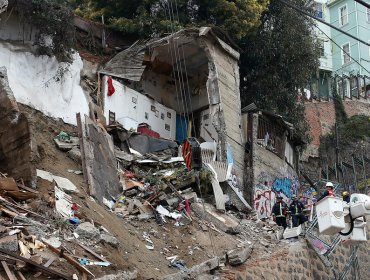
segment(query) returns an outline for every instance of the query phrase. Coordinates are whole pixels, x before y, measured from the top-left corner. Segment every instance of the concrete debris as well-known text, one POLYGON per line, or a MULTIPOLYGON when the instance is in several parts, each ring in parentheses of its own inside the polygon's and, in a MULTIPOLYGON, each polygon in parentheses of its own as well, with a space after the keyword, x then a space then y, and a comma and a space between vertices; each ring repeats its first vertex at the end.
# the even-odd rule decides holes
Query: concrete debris
POLYGON ((212 258, 198 265, 193 266, 190 270, 190 273, 193 278, 196 275, 213 270, 219 267, 220 261, 221 260, 217 257, 212 258))
POLYGON ((215 208, 211 205, 206 203, 204 204, 204 208, 202 203, 193 203, 191 206, 192 210, 197 214, 197 216, 201 218, 211 222, 212 223, 219 229, 225 232, 231 233, 235 233, 239 232, 239 228, 238 230, 239 225, 238 221, 231 216, 225 215, 227 214, 218 213, 215 208))
POLYGON ((54 139, 54 142, 58 148, 59 149, 62 151, 69 151, 74 148, 78 146, 79 144, 79 138, 77 137, 69 137, 69 139, 67 140, 62 140, 61 137, 59 137, 54 139))
POLYGON ((100 239, 101 237, 101 242, 104 243, 105 243, 115 248, 118 248, 120 243, 118 240, 118 239, 111 235, 102 233, 100 239))
POLYGON ((62 190, 68 193, 75 193, 79 192, 77 188, 69 179, 62 177, 53 175, 52 173, 42 170, 37 169, 37 176, 41 178, 50 182, 51 182, 55 181, 58 187, 62 190))
POLYGON ((72 149, 67 152, 67 156, 79 164, 82 164, 81 151, 77 146, 74 146, 72 149))
POLYGON ((37 239, 42 240, 42 238, 44 238, 49 230, 48 229, 48 225, 47 225, 43 223, 43 224, 32 219, 19 215, 14 218, 14 222, 15 224, 20 223, 18 224, 23 224, 27 225, 27 230, 29 234, 29 235, 33 235, 36 236, 37 239))
POLYGON ((60 237, 51 237, 47 239, 44 238, 43 241, 44 241, 56 248, 59 248, 62 244, 59 238, 60 237))
POLYGON ((104 277, 95 278, 95 280, 133 280, 137 279, 137 272, 136 270, 132 272, 120 272, 116 274, 112 274, 103 276, 104 277))
POLYGON ((81 239, 95 240, 100 238, 100 231, 93 225, 89 222, 86 222, 82 223, 78 226, 77 227, 74 232, 78 234, 81 239))
POLYGON ((6 236, 0 239, 0 249, 7 250, 13 252, 17 252, 18 250, 18 242, 17 235, 12 235, 10 236, 6 236))
POLYGON ((252 252, 252 247, 243 247, 245 248, 240 248, 229 251, 227 254, 228 261, 230 265, 235 266, 239 265, 245 262, 250 256, 252 252))

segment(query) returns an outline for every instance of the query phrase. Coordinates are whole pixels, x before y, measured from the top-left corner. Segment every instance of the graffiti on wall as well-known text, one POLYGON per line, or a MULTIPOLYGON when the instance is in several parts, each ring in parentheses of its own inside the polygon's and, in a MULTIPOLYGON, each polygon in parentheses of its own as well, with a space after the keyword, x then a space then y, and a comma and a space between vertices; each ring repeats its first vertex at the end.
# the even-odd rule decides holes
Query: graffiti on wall
POLYGON ((299 180, 295 177, 282 177, 284 176, 274 178, 263 172, 262 172, 258 178, 259 183, 255 186, 254 203, 254 207, 256 211, 259 218, 270 218, 273 206, 276 202, 277 196, 281 196, 285 202, 289 205, 293 194, 298 195, 300 187, 299 180))

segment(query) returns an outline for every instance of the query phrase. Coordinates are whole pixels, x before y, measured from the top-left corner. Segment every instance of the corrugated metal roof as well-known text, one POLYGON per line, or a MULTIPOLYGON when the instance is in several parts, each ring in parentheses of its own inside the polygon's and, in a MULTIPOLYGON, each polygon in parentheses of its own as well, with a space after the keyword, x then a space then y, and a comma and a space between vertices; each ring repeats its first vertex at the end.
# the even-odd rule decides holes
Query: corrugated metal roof
POLYGON ((145 52, 145 48, 146 42, 136 41, 132 46, 125 50, 119 53, 108 62, 104 65, 103 69, 99 70, 99 73, 117 77, 134 81, 140 81, 142 75, 146 67, 143 63, 145 52))

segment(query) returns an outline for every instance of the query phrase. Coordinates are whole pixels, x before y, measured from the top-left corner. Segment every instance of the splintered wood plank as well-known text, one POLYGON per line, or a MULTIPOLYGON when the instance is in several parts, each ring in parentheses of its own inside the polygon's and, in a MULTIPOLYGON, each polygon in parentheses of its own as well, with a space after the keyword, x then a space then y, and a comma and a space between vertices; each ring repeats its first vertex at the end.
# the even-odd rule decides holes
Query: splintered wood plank
POLYGON ((5 261, 1 261, 1 263, 9 279, 10 280, 17 280, 17 279, 13 273, 11 272, 9 267, 5 261))
POLYGON ((0 253, 7 255, 24 262, 33 266, 51 275, 57 276, 63 279, 69 280, 73 278, 72 277, 65 275, 59 272, 49 268, 47 268, 33 261, 26 258, 20 256, 12 252, 2 249, 0 249, 0 253))
POLYGON ((17 271, 17 273, 20 279, 23 280, 27 280, 22 273, 23 272, 17 271))
POLYGON ((73 258, 67 255, 60 250, 56 248, 50 244, 44 241, 44 242, 50 250, 58 255, 58 256, 63 258, 69 263, 79 270, 80 272, 89 274, 90 275, 94 277, 95 277, 94 274, 84 267, 78 262, 73 258))
POLYGON ((91 254, 95 257, 104 262, 110 262, 107 260, 103 257, 102 257, 98 254, 93 251, 93 250, 86 246, 78 242, 77 243, 78 245, 91 254))

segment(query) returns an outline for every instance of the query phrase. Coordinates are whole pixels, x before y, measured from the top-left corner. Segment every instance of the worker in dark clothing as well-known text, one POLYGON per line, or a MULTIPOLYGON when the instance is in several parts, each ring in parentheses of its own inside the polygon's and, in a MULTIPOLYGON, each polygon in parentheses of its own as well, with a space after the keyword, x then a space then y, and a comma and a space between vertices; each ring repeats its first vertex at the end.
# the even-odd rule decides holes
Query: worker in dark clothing
POLYGON ((350 194, 346 191, 345 190, 342 194, 343 201, 347 202, 348 204, 350 201, 350 194))
POLYGON ((318 200, 318 201, 328 196, 335 196, 334 189, 334 187, 332 183, 331 182, 327 182, 325 188, 326 186, 326 189, 319 199, 318 200))
POLYGON ((292 203, 291 203, 289 208, 290 214, 292 218, 293 227, 297 227, 301 224, 303 224, 306 220, 306 218, 303 212, 304 208, 305 208, 303 204, 297 199, 296 195, 293 195, 292 198, 292 203))
POLYGON ((286 217, 288 208, 286 203, 284 202, 283 201, 281 196, 279 196, 277 197, 277 201, 274 205, 272 209, 272 212, 273 218, 277 225, 280 226, 284 227, 285 230, 287 226, 286 217))

